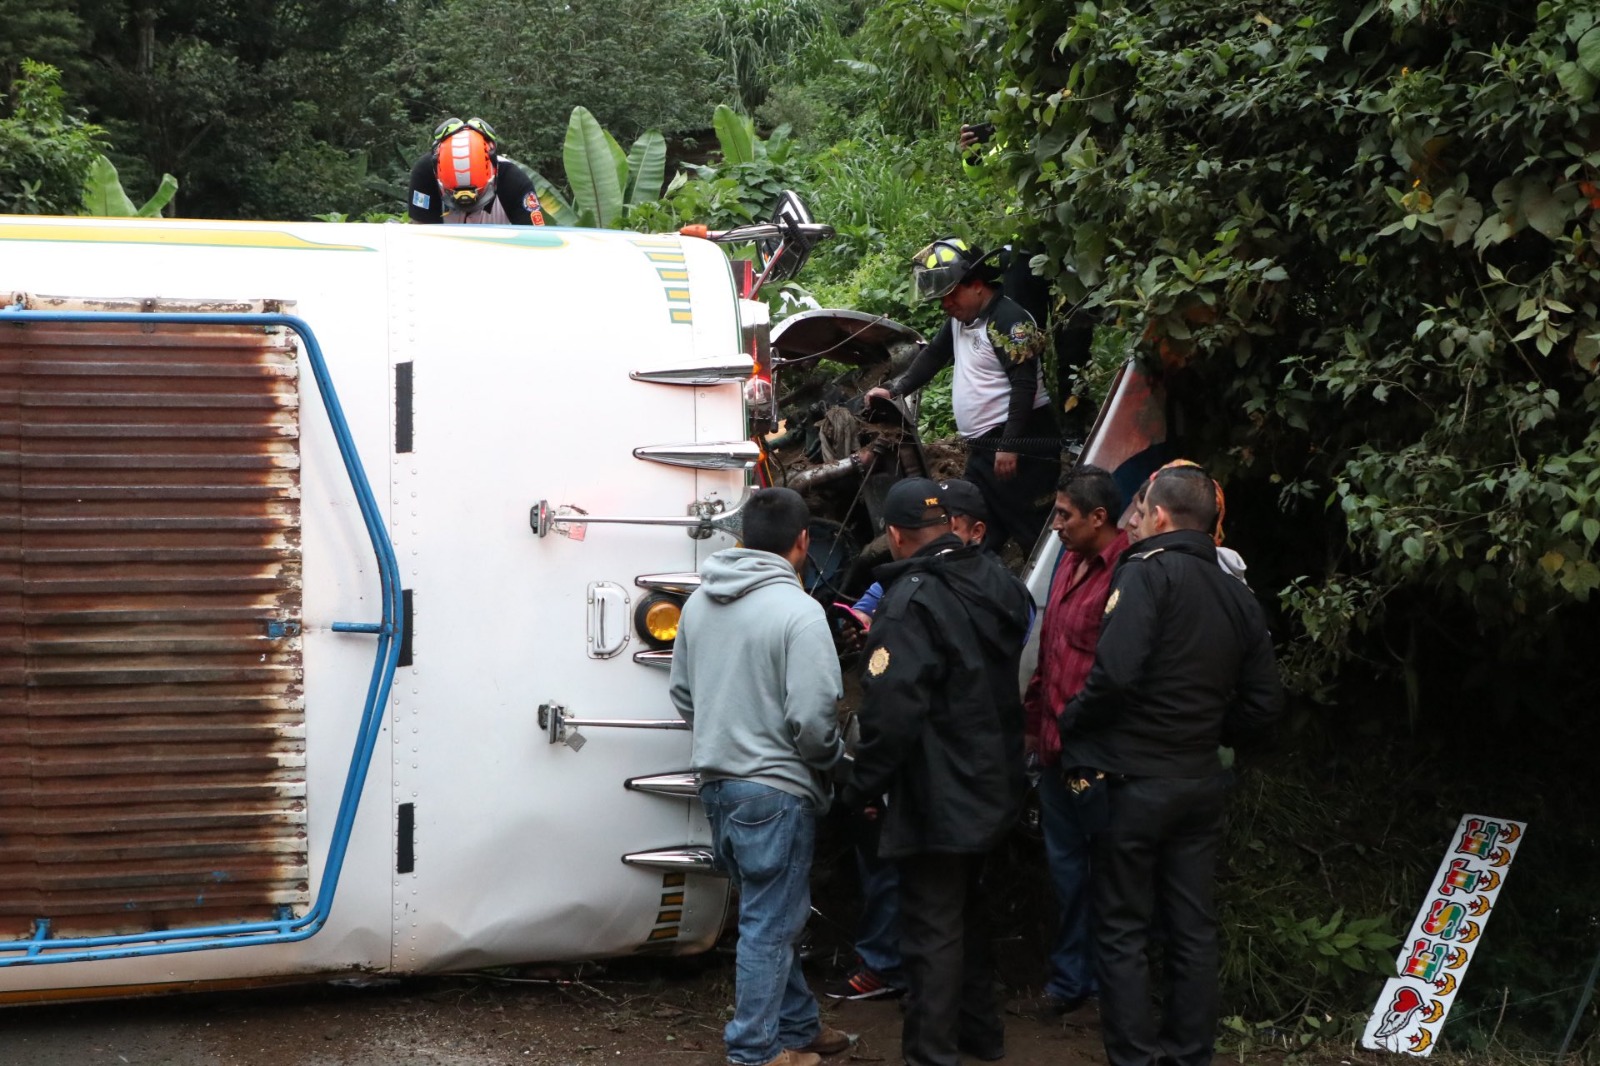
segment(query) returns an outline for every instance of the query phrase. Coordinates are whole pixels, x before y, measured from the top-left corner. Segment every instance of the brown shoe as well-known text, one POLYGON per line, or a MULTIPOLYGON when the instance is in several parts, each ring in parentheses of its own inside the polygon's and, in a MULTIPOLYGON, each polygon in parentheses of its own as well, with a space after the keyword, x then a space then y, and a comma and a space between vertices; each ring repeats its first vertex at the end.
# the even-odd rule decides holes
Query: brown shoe
POLYGON ((820 1066, 821 1060, 820 1055, 803 1050, 785 1049, 776 1056, 764 1066, 820 1066))
POLYGON ((803 1047, 795 1050, 800 1053, 808 1053, 820 1056, 831 1056, 848 1050, 855 1045, 858 1038, 856 1036, 828 1026, 823 1026, 817 1037, 803 1047))

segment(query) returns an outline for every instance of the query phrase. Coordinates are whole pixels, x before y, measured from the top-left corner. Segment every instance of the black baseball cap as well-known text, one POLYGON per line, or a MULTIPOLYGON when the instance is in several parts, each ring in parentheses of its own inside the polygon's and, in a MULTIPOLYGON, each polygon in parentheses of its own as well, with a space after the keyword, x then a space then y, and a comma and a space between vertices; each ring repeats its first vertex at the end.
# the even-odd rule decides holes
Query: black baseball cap
POLYGON ((918 529, 947 522, 949 516, 941 500, 939 484, 927 478, 908 478, 895 483, 889 490, 883 503, 883 518, 885 525, 908 529, 918 529))
POLYGON ((981 492, 975 484, 966 480, 953 478, 938 482, 939 498, 946 511, 952 516, 968 516, 979 521, 987 522, 989 518, 988 510, 981 492))

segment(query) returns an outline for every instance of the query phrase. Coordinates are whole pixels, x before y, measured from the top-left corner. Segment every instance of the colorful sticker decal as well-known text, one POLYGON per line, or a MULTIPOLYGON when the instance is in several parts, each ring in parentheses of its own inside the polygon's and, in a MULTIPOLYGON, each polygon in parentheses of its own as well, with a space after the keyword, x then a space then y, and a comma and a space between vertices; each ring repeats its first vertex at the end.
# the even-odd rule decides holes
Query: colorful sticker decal
POLYGON ((1430 1055, 1519 843, 1527 830, 1524 822, 1467 814, 1460 823, 1397 960, 1398 976, 1387 981, 1364 1033, 1362 1047, 1418 1056, 1430 1055))
POLYGON ((371 246, 311 241, 285 231, 254 227, 218 228, 185 226, 173 227, 153 225, 149 222, 133 225, 96 223, 74 224, 65 220, 52 220, 52 224, 0 223, 0 240, 186 246, 227 247, 265 249, 338 251, 375 251, 371 246))
POLYGON ((631 242, 645 254, 663 284, 671 322, 675 324, 692 324, 692 310, 690 302, 689 273, 684 252, 677 237, 632 237, 631 242))

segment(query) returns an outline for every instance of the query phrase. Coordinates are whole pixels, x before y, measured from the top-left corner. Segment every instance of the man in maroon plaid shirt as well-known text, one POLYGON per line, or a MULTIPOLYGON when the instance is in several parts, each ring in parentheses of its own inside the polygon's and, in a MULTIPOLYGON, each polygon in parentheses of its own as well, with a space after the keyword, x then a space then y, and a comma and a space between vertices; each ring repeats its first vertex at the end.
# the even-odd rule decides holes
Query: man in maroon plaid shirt
POLYGON ((1060 766, 1061 741, 1055 716, 1082 687, 1091 669, 1116 561, 1130 541, 1117 525, 1123 502, 1109 472, 1087 464, 1068 471, 1058 484, 1051 526, 1066 549, 1054 574, 1041 628, 1039 661, 1025 694, 1027 748, 1038 755, 1042 770, 1039 785, 1041 819, 1048 865, 1060 910, 1059 928, 1052 949, 1045 993, 1046 1010, 1060 1015, 1071 1011, 1096 994, 1090 918, 1089 841, 1080 827, 1060 766))

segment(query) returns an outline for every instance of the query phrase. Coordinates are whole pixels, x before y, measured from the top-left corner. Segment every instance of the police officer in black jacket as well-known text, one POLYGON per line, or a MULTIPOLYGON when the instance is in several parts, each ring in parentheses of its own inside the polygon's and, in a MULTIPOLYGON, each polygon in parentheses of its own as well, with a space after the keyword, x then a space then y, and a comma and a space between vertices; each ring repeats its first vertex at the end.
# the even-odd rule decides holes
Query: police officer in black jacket
POLYGON ((1220 568, 1211 535, 1217 519, 1215 484, 1201 469, 1191 467, 1162 471, 1147 490, 1143 525, 1155 533, 1123 553, 1107 604, 1094 665, 1085 685, 1060 714, 1064 766, 1083 812, 1101 811, 1106 822, 1093 844, 1097 959, 1103 1037, 1110 1066, 1204 1066, 1212 1060, 1218 1011, 1218 948, 1213 896, 1214 871, 1222 828, 1224 779, 1216 748, 1264 728, 1280 714, 1283 693, 1263 612, 1247 588, 1220 568), (1146 948, 1156 907, 1165 926, 1163 1018, 1158 1027, 1152 1008, 1146 948))
POLYGON ((875 572, 886 588, 863 653, 860 741, 845 802, 859 808, 881 807, 880 855, 899 867, 903 926, 901 946, 908 989, 901 1048, 908 1066, 957 1066, 960 1053, 990 1061, 1004 1055, 1004 1030, 996 1004, 981 885, 983 859, 1004 837, 1018 816, 1024 795, 1023 714, 1018 679, 1031 602, 1027 590, 991 555, 953 535, 934 481, 908 478, 892 488, 883 505, 893 561, 875 572))

